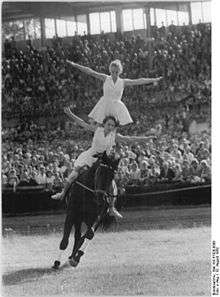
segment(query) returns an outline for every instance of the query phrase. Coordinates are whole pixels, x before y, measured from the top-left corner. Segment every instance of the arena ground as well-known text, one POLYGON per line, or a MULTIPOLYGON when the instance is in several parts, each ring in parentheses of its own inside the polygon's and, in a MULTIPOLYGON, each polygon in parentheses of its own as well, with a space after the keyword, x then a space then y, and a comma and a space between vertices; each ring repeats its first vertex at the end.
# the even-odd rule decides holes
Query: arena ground
MULTIPOLYGON (((54 271, 50 268, 55 258, 60 240, 64 214, 15 217, 9 217, 3 218, 3 253, 2 257, 3 277, 2 296, 46 296, 105 295, 143 295, 154 296, 165 295, 169 296, 186 295, 210 295, 210 275, 211 209, 209 205, 199 207, 169 208, 163 209, 155 208, 122 212, 125 218, 117 225, 112 226, 108 232, 99 231, 91 243, 77 268, 63 266, 59 271, 54 271)), ((63 259, 64 263, 72 249, 73 237, 71 237, 70 243, 63 259)))

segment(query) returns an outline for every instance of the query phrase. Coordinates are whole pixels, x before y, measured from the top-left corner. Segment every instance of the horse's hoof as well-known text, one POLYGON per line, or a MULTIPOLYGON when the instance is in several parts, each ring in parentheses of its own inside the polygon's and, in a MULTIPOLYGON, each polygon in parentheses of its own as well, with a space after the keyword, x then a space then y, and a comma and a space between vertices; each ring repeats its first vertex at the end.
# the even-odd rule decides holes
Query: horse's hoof
POLYGON ((79 262, 71 257, 69 259, 69 263, 72 267, 76 267, 79 263, 79 262))
POLYGON ((87 230, 86 235, 85 235, 87 239, 91 240, 94 236, 94 230, 91 228, 87 230))
POLYGON ((57 261, 54 262, 54 266, 53 264, 52 268, 57 270, 58 268, 59 270, 60 263, 61 265, 60 261, 55 260, 57 261))

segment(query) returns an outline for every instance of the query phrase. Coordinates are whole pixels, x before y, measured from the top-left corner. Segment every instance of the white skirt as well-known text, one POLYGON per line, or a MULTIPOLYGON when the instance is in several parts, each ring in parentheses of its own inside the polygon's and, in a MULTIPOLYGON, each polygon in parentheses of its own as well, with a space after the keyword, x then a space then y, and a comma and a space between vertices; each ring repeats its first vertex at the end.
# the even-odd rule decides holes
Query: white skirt
POLYGON ((101 97, 101 98, 92 110, 88 116, 93 119, 98 123, 102 123, 106 116, 111 115, 113 116, 119 121, 120 125, 125 125, 133 122, 132 118, 131 117, 127 108, 123 102, 119 100, 113 100, 103 97, 101 97))
POLYGON ((91 148, 86 151, 82 152, 78 157, 74 163, 74 167, 82 167, 86 165, 88 165, 90 167, 94 164, 97 159, 92 156, 96 153, 92 150, 94 149, 91 149, 91 148))

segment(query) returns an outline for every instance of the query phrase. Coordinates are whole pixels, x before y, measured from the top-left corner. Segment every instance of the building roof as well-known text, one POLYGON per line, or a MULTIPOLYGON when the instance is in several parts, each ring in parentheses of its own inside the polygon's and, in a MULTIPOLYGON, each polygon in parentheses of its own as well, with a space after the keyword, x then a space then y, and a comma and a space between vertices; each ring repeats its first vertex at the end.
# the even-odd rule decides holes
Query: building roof
POLYGON ((28 1, 18 2, 4 1, 2 4, 2 22, 28 18, 32 18, 45 17, 50 18, 58 17, 56 18, 70 17, 75 15, 84 14, 90 12, 114 9, 118 6, 130 8, 134 7, 138 7, 146 5, 153 7, 160 7, 160 8, 172 6, 174 3, 183 4, 189 2, 193 2, 204 1, 206 0, 180 0, 182 1, 172 0, 167 1, 165 0, 161 0, 129 1, 110 1, 94 1, 72 2, 46 2, 48 1, 38 2, 28 1))

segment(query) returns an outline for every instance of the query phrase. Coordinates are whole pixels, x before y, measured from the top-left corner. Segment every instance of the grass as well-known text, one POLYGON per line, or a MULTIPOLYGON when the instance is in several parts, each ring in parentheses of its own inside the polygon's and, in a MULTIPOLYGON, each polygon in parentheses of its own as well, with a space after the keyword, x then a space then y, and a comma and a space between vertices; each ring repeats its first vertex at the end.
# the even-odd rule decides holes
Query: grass
MULTIPOLYGON (((18 234, 13 234, 3 239, 3 296, 56 296, 93 295, 148 295, 153 296, 165 295, 169 296, 188 295, 210 295, 210 261, 209 257, 210 249, 210 227, 204 226, 203 227, 165 230, 142 230, 118 232, 97 233, 77 268, 68 267, 57 272, 50 268, 56 256, 56 252, 61 236, 60 232, 53 234, 23 236, 18 234)), ((64 261, 71 251, 73 240, 72 238, 64 258, 64 261)))
MULTIPOLYGON (((65 214, 53 215, 44 215, 20 217, 7 217, 3 219, 2 263, 3 271, 3 285, 2 296, 61 296, 90 295, 140 295, 157 296, 210 295, 210 207, 206 207, 163 209, 157 208, 123 212, 124 218, 120 224, 113 226, 107 233, 98 232, 91 243, 77 268, 67 267, 54 272, 51 267, 56 257, 57 251, 62 234, 61 233, 65 214)), ((73 244, 73 237, 71 236, 68 248, 63 259, 65 262, 71 251, 73 244)))

